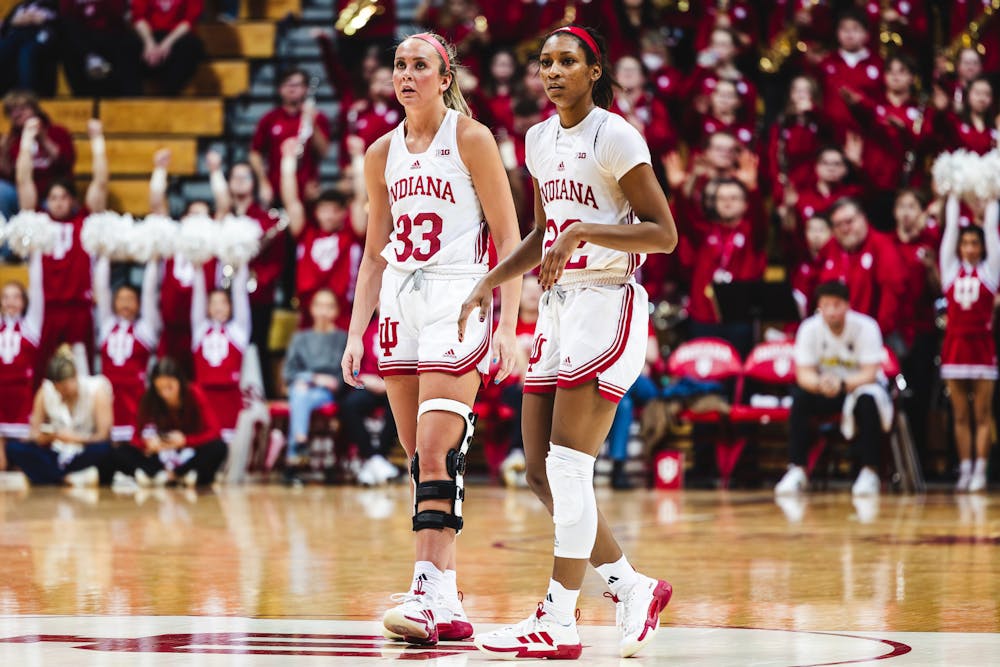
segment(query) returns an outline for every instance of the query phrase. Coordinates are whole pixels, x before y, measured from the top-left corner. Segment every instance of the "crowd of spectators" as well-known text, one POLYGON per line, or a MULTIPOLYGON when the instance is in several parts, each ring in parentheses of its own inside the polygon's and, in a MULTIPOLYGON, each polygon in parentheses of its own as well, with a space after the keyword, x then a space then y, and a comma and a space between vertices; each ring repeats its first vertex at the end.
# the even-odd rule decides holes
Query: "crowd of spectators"
MULTIPOLYGON (((524 231, 533 225, 532 185, 524 163, 526 129, 553 114, 533 59, 539 37, 568 20, 599 27, 607 39, 618 85, 613 109, 643 133, 677 220, 682 242, 674 255, 650 257, 638 276, 654 302, 668 302, 687 312, 687 335, 724 337, 744 355, 756 344, 753 322, 725 319, 715 296, 719 284, 763 280, 770 266, 787 276, 803 319, 816 309, 816 287, 834 280, 846 285, 851 308, 874 319, 911 381, 908 411, 926 424, 941 337, 934 302, 941 297, 939 262, 944 199, 933 192, 929 165, 940 152, 965 149, 982 154, 998 147, 1000 124, 996 87, 1000 70, 1000 15, 988 0, 916 1, 787 0, 686 3, 645 0, 480 2, 473 0, 423 0, 415 20, 456 44, 464 67, 459 81, 475 116, 495 131, 524 231)), ((142 342, 211 394, 196 352, 205 343, 191 325, 224 329, 239 356, 253 342, 261 363, 263 393, 271 399, 282 394, 268 347, 276 288, 284 274, 294 271, 294 300, 303 330, 292 344, 294 363, 284 371, 293 405, 307 410, 329 399, 345 400, 328 361, 307 351, 346 327, 365 228, 365 200, 359 180, 366 148, 402 118, 392 87, 391 42, 398 26, 392 1, 353 37, 315 30, 338 110, 328 116, 310 99, 308 74, 295 68, 280 75, 277 106, 260 119, 246 163, 231 164, 226 176, 219 156, 209 155, 214 202, 193 202, 185 213, 244 214, 260 222, 265 246, 242 279, 209 262, 200 270, 178 255, 155 266, 159 279, 158 341, 142 342), (343 177, 323 183, 317 166, 335 146, 343 177), (241 281, 250 283, 247 317, 231 326, 241 281), (206 312, 191 294, 211 293, 206 312), (212 315, 215 295, 231 310, 212 315), (285 208, 287 231, 270 209, 285 208), (295 262, 286 262, 285 247, 294 247, 295 262)), ((52 94, 54 63, 61 59, 75 94, 136 95, 145 76, 155 76, 166 95, 182 90, 203 50, 190 29, 203 9, 196 1, 133 2, 128 23, 123 0, 80 2, 22 2, 9 14, 0 34, 1 87, 16 88, 3 99, 11 128, 0 147, 0 206, 7 215, 43 202, 53 219, 73 222, 76 235, 60 261, 90 263, 79 244, 79 228, 87 212, 103 210, 107 168, 97 168, 84 206, 77 203, 72 186, 74 155, 70 135, 44 115, 33 93, 52 94), (18 159, 26 147, 32 160, 18 159)), ((46 307, 36 360, 38 375, 59 343, 80 342, 93 353, 90 272, 69 294, 45 293, 46 307)), ((170 156, 159 154, 151 183, 152 210, 165 214, 164 184, 170 156)), ((628 405, 640 405, 658 393, 662 370, 653 353, 649 374, 628 405)), ((962 225, 982 225, 986 202, 969 200, 961 208, 962 225)), ((384 392, 373 377, 361 410, 385 412, 384 392)), ((300 463, 303 421, 293 413, 289 464, 300 463)), ((379 453, 356 422, 346 430, 369 459, 379 453)), ((240 407, 231 394, 211 403, 232 405, 218 430, 233 429, 240 407)), ((620 460, 628 431, 618 424, 614 455, 620 460)), ((518 408, 503 387, 486 399, 518 408)), ((46 284, 56 284, 53 265, 45 267, 46 284)), ((927 430, 914 426, 920 451, 927 430)), ((96 327, 108 328, 106 312, 96 327)))

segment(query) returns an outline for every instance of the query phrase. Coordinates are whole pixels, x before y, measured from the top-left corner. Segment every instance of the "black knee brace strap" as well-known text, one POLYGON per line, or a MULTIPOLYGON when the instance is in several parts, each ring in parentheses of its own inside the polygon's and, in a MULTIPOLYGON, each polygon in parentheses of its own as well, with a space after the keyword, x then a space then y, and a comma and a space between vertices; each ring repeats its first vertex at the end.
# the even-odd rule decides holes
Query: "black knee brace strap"
POLYGON ((422 403, 418 410, 418 417, 428 411, 444 411, 454 413, 462 417, 466 424, 466 428, 458 447, 449 450, 446 456, 446 472, 453 480, 429 480, 422 483, 419 478, 419 457, 415 454, 412 460, 410 473, 415 485, 414 502, 413 530, 451 528, 460 533, 464 523, 462 516, 462 504, 464 500, 464 476, 466 468, 466 454, 472 438, 476 417, 471 408, 457 401, 446 399, 430 399, 422 403), (451 512, 438 510, 419 510, 419 503, 429 500, 447 500, 451 502, 451 512))

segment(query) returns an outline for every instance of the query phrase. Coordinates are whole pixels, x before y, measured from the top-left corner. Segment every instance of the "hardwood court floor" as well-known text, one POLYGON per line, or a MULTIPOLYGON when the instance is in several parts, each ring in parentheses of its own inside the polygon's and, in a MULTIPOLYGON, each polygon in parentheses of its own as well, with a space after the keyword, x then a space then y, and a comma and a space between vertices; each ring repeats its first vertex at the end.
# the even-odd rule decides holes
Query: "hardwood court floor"
MULTIPOLYGON (((0 665, 216 665, 373 664, 379 660, 430 659, 441 665, 476 664, 482 659, 467 643, 417 651, 381 640, 377 621, 393 593, 406 589, 412 564, 409 492, 403 485, 373 491, 347 487, 308 487, 298 490, 252 485, 198 494, 175 490, 119 496, 107 490, 80 493, 51 489, 0 493, 0 665)), ((616 492, 599 488, 599 503, 638 569, 671 580, 676 593, 663 617, 664 629, 633 664, 844 664, 891 658, 894 664, 1000 664, 1000 496, 884 497, 869 505, 853 503, 849 494, 810 495, 802 504, 778 506, 769 492, 616 492)), ((460 538, 459 581, 469 616, 480 630, 526 617, 544 593, 551 561, 551 521, 530 492, 471 486, 465 508, 467 528, 460 538)), ((614 609, 596 575, 590 574, 580 601, 585 664, 616 664, 614 609)))

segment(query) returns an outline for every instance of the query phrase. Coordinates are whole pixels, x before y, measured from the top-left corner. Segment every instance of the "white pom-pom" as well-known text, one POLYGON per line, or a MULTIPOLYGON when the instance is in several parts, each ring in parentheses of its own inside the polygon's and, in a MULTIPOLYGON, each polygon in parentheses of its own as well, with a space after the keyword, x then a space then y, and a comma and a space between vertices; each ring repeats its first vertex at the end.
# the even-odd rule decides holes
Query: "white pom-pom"
POLYGON ((952 153, 948 152, 943 152, 937 156, 932 167, 932 173, 934 189, 940 196, 946 196, 956 192, 955 167, 952 153))
POLYGON ((145 217, 142 223, 134 225, 127 241, 128 252, 132 260, 139 263, 145 263, 154 259, 172 256, 176 251, 175 247, 179 229, 178 223, 170 218, 162 215, 152 215, 145 217))
POLYGON ((989 201, 1000 200, 1000 149, 995 148, 980 158, 981 164, 980 168, 982 181, 979 190, 983 199, 989 201))
POLYGON ((220 225, 208 216, 188 216, 181 221, 179 232, 176 239, 176 252, 183 255, 194 264, 201 265, 205 263, 217 254, 217 248, 220 225))
POLYGON ((22 211, 13 217, 6 226, 6 236, 10 249, 19 256, 26 257, 36 250, 45 253, 49 252, 54 248, 57 236, 57 228, 47 213, 32 211, 22 211))
POLYGON ((960 195, 976 195, 977 185, 981 179, 981 159, 977 153, 964 149, 959 149, 952 154, 956 193, 960 195))
POLYGON ((256 255, 259 249, 262 230, 257 220, 244 216, 230 216, 225 217, 219 230, 218 237, 217 255, 224 264, 238 267, 248 264, 256 255))
POLYGON ((117 261, 129 260, 126 245, 126 239, 130 236, 134 221, 130 214, 121 215, 111 211, 105 211, 91 214, 85 219, 81 234, 81 243, 85 251, 92 255, 99 256, 106 256, 117 261))

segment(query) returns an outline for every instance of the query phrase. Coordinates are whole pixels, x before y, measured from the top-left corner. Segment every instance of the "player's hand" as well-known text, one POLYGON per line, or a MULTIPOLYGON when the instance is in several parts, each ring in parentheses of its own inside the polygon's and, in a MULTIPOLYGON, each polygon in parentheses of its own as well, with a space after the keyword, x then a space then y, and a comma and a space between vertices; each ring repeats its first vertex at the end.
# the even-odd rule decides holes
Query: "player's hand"
POLYGON ((580 247, 581 241, 578 224, 574 224, 561 231, 546 253, 541 263, 539 273, 539 283, 543 290, 547 290, 554 286, 562 276, 566 265, 572 257, 573 253, 580 247))
POLYGON ((351 387, 360 389, 364 387, 358 376, 360 375, 360 364, 364 354, 364 347, 363 342, 360 336, 350 335, 347 342, 341 364, 344 382, 351 387))
POLYGON ((493 336, 493 362, 501 364, 494 378, 494 383, 498 384, 508 377, 516 366, 518 354, 517 340, 514 328, 508 325, 498 327, 493 336))
POLYGON ((492 289, 487 286, 484 278, 478 282, 462 305, 458 320, 458 341, 463 342, 467 321, 474 310, 479 309, 478 317, 480 322, 485 322, 486 317, 492 307, 492 289))

